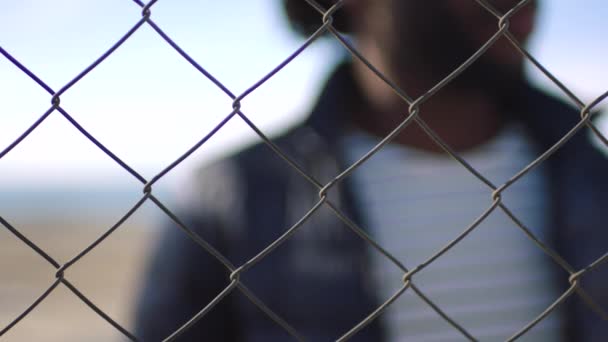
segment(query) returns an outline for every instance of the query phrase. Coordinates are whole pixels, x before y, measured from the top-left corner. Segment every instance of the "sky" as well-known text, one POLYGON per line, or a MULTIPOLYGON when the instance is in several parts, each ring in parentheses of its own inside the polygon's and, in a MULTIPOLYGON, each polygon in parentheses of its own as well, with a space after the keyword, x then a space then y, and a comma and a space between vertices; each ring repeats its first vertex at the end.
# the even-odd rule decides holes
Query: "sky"
MULTIPOLYGON (((232 100, 180 56, 150 27, 145 24, 108 58, 61 96, 61 106, 97 139, 146 178, 150 178, 188 149, 232 111, 232 100)), ((303 41, 288 31, 277 0, 224 1, 160 0, 152 8, 152 19, 177 43, 202 66, 235 94, 242 93, 297 49, 303 41)), ((0 46, 37 75, 53 89, 58 90, 99 57, 141 18, 141 9, 131 0, 24 0, 16 1, 0 0, 0 46)), ((542 2, 538 30, 530 45, 531 53, 548 69, 584 100, 589 101, 608 90, 608 46, 603 43, 608 29, 608 4, 599 0, 576 1, 554 0, 542 2)), ((54 113, 17 147, 0 160, 0 187, 33 188, 49 186, 105 186, 134 179, 85 138, 58 113, 54 113)), ((332 41, 317 41, 285 68, 242 101, 242 111, 268 135, 274 136, 303 119, 313 103, 323 79, 339 58, 340 48, 332 41)), ((4 149, 50 107, 51 96, 6 59, 0 55, 0 150, 4 149)), ((240 119, 235 118, 161 182, 177 183, 201 164, 259 140, 240 119)), ((559 93, 543 76, 531 69, 532 80, 549 91, 559 93)))

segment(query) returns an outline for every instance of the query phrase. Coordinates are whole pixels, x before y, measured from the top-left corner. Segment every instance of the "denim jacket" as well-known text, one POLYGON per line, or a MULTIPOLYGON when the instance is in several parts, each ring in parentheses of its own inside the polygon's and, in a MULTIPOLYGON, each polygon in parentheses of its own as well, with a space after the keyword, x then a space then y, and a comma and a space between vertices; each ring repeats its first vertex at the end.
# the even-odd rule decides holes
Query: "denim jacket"
MULTIPOLYGON (((369 261, 370 245, 358 236, 324 205, 317 211, 284 243, 240 276, 240 281, 271 309, 293 327, 307 342, 336 340, 377 308, 387 298, 378 298, 372 282, 369 261)), ((319 189, 299 174, 266 145, 259 144, 203 168, 175 212, 184 224, 217 249, 237 267, 256 255, 280 236, 319 201, 319 189)), ((608 251, 608 158, 592 145, 586 127, 544 162, 548 178, 551 217, 547 217, 550 240, 546 242, 576 270, 582 269, 608 251)), ((149 264, 137 307, 136 335, 145 341, 162 340, 190 319, 230 284, 229 270, 190 239, 173 223, 167 223, 149 264)), ((359 94, 350 73, 350 66, 346 64, 337 68, 327 83, 310 117, 303 123, 273 141, 303 169, 322 184, 326 184, 347 167, 336 146, 348 119, 348 103, 359 94)), ((292 338, 236 288, 181 336, 179 341, 246 341, 253 342, 288 341, 292 338)), ((581 120, 579 111, 523 83, 509 119, 522 123, 535 145, 538 155, 550 148, 581 120)), ((602 341, 608 339, 608 322, 604 321, 575 294, 564 303, 565 315, 564 338, 571 341, 602 341)), ((608 266, 600 266, 582 276, 580 284, 599 306, 608 311, 608 266)), ((330 189, 328 196, 350 219, 363 229, 367 227, 360 209, 356 207, 348 178, 330 189)), ((350 340, 355 341, 380 341, 384 339, 381 315, 350 340)), ((556 266, 555 280, 565 291, 569 285, 569 274, 556 266)))

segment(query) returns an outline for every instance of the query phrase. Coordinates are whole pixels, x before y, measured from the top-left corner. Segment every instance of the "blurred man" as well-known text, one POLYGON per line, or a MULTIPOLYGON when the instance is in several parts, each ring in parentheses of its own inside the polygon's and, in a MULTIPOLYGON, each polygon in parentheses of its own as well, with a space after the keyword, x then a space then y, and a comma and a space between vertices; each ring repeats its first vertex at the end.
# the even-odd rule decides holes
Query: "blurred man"
MULTIPOLYGON (((492 205, 492 189, 447 155, 415 122, 352 174, 329 190, 328 199, 400 262, 411 268, 423 264, 492 205)), ((239 280, 308 341, 335 341, 403 287, 403 271, 344 224, 327 206, 322 206, 282 245, 242 274, 239 280)), ((553 145, 580 120, 579 112, 531 87, 524 78, 522 55, 502 37, 482 57, 420 107, 420 117, 455 151, 490 182, 499 187, 553 145)), ((413 282, 446 314, 477 339, 504 340, 521 329, 553 303, 568 286, 568 274, 529 239, 501 209, 494 211, 469 235, 413 277, 413 282)), ((474 1, 350 0, 335 14, 334 26, 351 36, 357 49, 379 70, 414 99, 422 95, 470 57, 497 31, 497 19, 474 1)), ((319 201, 318 190, 265 145, 258 145, 204 169, 177 216, 238 267, 272 243, 319 201)), ((553 248, 578 271, 608 250, 608 231, 601 220, 608 205, 608 161, 589 143, 587 133, 579 133, 555 154, 501 193, 502 202, 539 240, 553 248)), ((331 74, 309 119, 275 142, 310 175, 324 185, 370 150, 405 119, 409 106, 360 61, 345 61, 331 74)), ((138 309, 137 332, 145 341, 166 338, 214 299, 230 282, 228 270, 173 225, 168 226, 153 258, 138 309)), ((467 338, 409 289, 373 322, 353 336, 352 341, 449 341, 467 338)), ((186 341, 286 341, 291 337, 236 289, 181 336, 186 341)), ((608 338, 608 326, 575 295, 525 335, 533 341, 599 341, 608 338)), ((321 25, 321 16, 302 0, 284 1, 291 22, 299 32, 308 35, 321 25)), ((532 0, 511 18, 508 30, 524 44, 533 30, 537 4, 532 0)), ((582 286, 600 306, 608 310, 608 272, 600 268, 584 276, 582 286)), ((503 14, 517 4, 515 0, 490 1, 503 14)))

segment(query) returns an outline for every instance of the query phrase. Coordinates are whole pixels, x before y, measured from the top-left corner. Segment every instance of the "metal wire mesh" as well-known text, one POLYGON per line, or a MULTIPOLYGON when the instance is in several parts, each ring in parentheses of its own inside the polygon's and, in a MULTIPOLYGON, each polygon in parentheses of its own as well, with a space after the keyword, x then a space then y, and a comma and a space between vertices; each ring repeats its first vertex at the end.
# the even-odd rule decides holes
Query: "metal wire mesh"
POLYGON ((588 272, 608 260, 608 252, 582 269, 575 269, 534 235, 509 209, 502 201, 502 193, 557 151, 584 126, 588 127, 602 143, 608 146, 608 141, 591 122, 592 110, 608 96, 608 91, 589 103, 582 101, 534 58, 509 31, 509 20, 519 10, 531 1, 523 0, 504 14, 484 0, 473 0, 496 18, 497 29, 490 39, 469 58, 446 77, 418 98, 412 98, 378 70, 332 26, 334 14, 344 5, 342 0, 327 9, 312 0, 304 0, 319 13, 320 26, 299 48, 267 74, 241 94, 235 94, 225 86, 171 39, 152 19, 152 9, 157 0, 146 3, 139 0, 133 0, 141 9, 141 18, 117 42, 79 74, 58 90, 54 90, 6 50, 0 47, 0 54, 50 94, 51 105, 29 128, 0 153, 0 160, 18 145, 51 115, 62 115, 83 135, 115 162, 142 184, 143 195, 119 220, 92 243, 63 265, 20 232, 18 228, 0 216, 0 223, 54 268, 56 278, 40 296, 0 332, 0 337, 15 326, 59 286, 64 286, 128 339, 136 341, 137 337, 105 313, 66 278, 65 272, 117 230, 123 223, 147 201, 154 203, 186 234, 203 249, 218 260, 230 273, 228 286, 191 319, 164 340, 173 341, 208 313, 231 292, 239 291, 296 340, 304 340, 296 330, 255 295, 241 280, 241 276, 290 238, 319 208, 326 206, 357 235, 403 271, 403 283, 397 292, 337 340, 348 340, 380 315, 407 290, 413 291, 466 339, 475 340, 474 336, 439 307, 415 285, 415 276, 464 239, 495 210, 501 210, 548 256, 569 274, 569 288, 538 316, 512 335, 508 340, 516 340, 549 315, 569 297, 576 294, 603 319, 608 319, 608 314, 593 301, 580 285, 581 278, 588 272), (113 153, 76 121, 61 105, 61 96, 101 63, 144 25, 148 25, 201 74, 215 85, 233 101, 231 112, 194 145, 151 179, 147 179, 113 153), (370 151, 326 184, 320 182, 308 173, 270 139, 250 120, 241 107, 241 101, 285 67, 322 35, 330 33, 355 59, 360 60, 397 94, 408 107, 408 114, 398 126, 370 151), (242 120, 285 162, 318 190, 318 201, 303 217, 263 250, 242 265, 235 265, 189 227, 153 194, 154 184, 186 159, 236 116, 242 120), (505 37, 516 49, 555 84, 580 109, 580 121, 554 145, 503 184, 493 184, 450 147, 428 126, 420 115, 420 107, 473 63, 501 37, 505 37), (488 208, 458 236, 422 263, 410 269, 405 266, 341 211, 328 197, 328 192, 392 140, 412 122, 416 122, 433 141, 488 188, 488 208))

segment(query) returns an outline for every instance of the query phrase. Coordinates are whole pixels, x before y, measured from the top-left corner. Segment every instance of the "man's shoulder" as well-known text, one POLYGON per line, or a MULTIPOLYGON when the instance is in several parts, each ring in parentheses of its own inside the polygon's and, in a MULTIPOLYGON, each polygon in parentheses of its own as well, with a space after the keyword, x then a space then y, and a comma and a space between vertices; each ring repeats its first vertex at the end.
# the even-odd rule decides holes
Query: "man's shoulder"
MULTIPOLYGON (((206 163, 194 171, 186 181, 188 193, 179 201, 198 207, 216 207, 220 202, 235 202, 234 194, 243 194, 249 187, 265 185, 270 186, 280 186, 292 172, 297 172, 294 166, 303 167, 311 158, 313 151, 309 148, 313 145, 309 130, 305 125, 300 125, 285 132, 279 136, 271 139, 272 146, 267 142, 262 141, 211 162, 206 163)), ((221 206, 230 206, 227 203, 221 206)))

